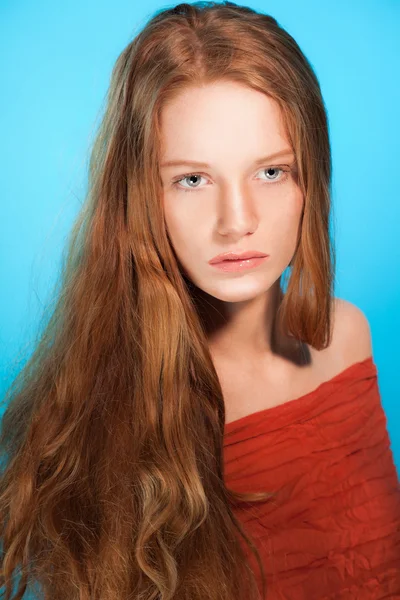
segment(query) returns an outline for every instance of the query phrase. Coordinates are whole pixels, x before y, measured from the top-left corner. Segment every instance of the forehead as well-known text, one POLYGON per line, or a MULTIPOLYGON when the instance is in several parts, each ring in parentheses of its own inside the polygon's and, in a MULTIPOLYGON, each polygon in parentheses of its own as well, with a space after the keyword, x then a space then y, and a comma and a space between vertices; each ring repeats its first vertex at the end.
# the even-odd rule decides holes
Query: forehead
POLYGON ((199 87, 192 86, 185 89, 163 107, 160 116, 162 154, 166 158, 170 158, 177 153, 182 154, 196 152, 197 157, 212 160, 213 155, 230 155, 259 153, 260 149, 272 153, 288 143, 281 111, 276 101, 263 93, 236 82, 222 81, 199 87))

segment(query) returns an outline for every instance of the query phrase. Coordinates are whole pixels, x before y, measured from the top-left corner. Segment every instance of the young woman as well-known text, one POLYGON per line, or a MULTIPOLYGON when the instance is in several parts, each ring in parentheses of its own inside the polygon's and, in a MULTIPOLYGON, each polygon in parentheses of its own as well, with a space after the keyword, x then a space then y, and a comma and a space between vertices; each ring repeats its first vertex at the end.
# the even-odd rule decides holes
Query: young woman
POLYGON ((10 598, 21 598, 26 588, 50 600, 200 600, 400 598, 400 493, 379 393, 368 322, 359 308, 333 296, 334 255, 329 234, 331 161, 327 118, 317 77, 293 38, 271 17, 232 3, 201 2, 158 12, 120 55, 113 71, 107 107, 92 154, 88 198, 73 230, 57 304, 34 354, 9 391, 2 432, 3 468, 0 495, 3 582, 10 598))

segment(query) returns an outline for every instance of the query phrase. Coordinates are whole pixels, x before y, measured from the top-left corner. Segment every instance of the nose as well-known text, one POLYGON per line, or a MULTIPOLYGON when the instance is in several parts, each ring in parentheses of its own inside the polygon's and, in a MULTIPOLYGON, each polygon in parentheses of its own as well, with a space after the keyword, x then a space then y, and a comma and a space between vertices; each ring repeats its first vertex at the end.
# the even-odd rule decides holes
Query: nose
POLYGON ((219 235, 226 237, 227 236, 240 238, 250 232, 254 232, 257 228, 259 219, 254 202, 249 193, 243 187, 235 186, 228 186, 230 187, 222 191, 218 199, 216 229, 219 235))

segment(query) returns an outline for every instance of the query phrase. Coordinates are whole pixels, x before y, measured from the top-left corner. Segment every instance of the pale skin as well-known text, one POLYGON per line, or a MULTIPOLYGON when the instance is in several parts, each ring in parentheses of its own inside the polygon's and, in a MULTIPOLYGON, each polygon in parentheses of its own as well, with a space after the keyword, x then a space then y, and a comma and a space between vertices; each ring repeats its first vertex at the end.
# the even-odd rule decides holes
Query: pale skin
MULTIPOLYGON (((161 116, 162 147, 160 170, 163 186, 163 202, 166 226, 170 239, 184 272, 199 289, 210 312, 209 346, 223 390, 226 409, 226 423, 245 415, 289 400, 306 393, 362 356, 370 354, 370 347, 364 347, 359 354, 343 348, 344 329, 336 326, 331 346, 319 352, 308 346, 285 337, 274 329, 280 278, 292 259, 297 245, 305 199, 297 183, 295 156, 286 135, 280 109, 274 100, 261 93, 232 81, 220 81, 206 86, 188 88, 163 108, 161 116), (256 249, 270 256, 260 265, 247 271, 223 273, 207 262, 219 253, 230 251, 239 252, 256 249), (164 163, 181 159, 188 164, 168 165, 164 163), (201 166, 192 161, 207 163, 201 166)), ((340 300, 341 312, 348 303, 340 300)))

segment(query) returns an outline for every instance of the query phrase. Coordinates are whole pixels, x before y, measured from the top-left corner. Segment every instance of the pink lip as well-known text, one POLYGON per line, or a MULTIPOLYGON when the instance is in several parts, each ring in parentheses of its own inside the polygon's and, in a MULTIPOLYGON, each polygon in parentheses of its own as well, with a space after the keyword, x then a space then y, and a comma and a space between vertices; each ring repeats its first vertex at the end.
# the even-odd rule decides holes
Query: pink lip
POLYGON ((225 260, 217 263, 213 263, 212 266, 217 268, 223 271, 228 272, 240 271, 257 267, 259 265, 265 260, 266 260, 267 256, 260 256, 246 259, 232 260, 225 260))
POLYGON ((220 263, 224 261, 233 261, 244 260, 253 258, 258 257, 264 257, 269 256, 264 253, 257 251, 247 251, 240 253, 228 252, 220 254, 215 257, 209 261, 209 264, 215 264, 220 263))

